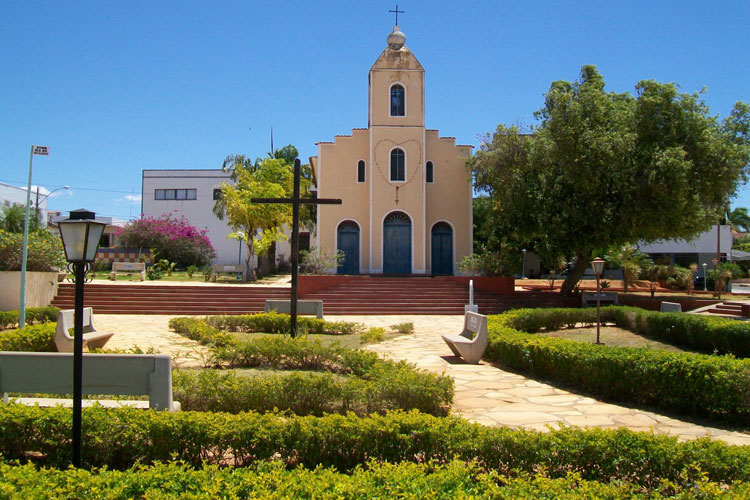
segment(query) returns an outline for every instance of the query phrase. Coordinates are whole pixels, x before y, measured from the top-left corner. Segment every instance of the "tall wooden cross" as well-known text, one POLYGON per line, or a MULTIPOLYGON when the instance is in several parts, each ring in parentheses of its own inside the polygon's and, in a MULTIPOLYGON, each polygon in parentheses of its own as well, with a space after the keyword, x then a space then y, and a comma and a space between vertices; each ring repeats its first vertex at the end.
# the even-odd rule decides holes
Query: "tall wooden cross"
POLYGON ((342 199, 326 199, 304 198, 300 198, 300 160, 295 158, 294 165, 294 173, 293 194, 292 198, 253 198, 249 201, 256 203, 291 204, 293 212, 292 229, 291 260, 292 276, 290 310, 291 322, 290 329, 292 338, 296 337, 297 333, 297 305, 298 291, 297 287, 298 275, 299 226, 299 207, 303 204, 307 205, 330 204, 342 204, 342 199))
POLYGON ((401 13, 405 13, 405 11, 400 11, 398 8, 398 4, 396 4, 396 6, 395 10, 390 10, 387 12, 394 13, 395 13, 395 25, 398 25, 398 14, 401 13))

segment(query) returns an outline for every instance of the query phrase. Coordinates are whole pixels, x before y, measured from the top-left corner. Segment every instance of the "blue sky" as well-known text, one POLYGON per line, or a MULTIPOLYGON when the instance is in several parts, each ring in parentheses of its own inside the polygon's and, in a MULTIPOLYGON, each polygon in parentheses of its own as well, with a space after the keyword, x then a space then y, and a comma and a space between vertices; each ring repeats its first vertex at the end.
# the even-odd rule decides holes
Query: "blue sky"
MULTIPOLYGON (((84 207, 106 216, 137 217, 140 211, 141 173, 142 169, 219 168, 224 157, 232 152, 261 157, 269 150, 269 130, 273 126, 275 147, 294 143, 303 158, 316 154, 316 143, 367 125, 367 75, 392 28, 395 1, 180 1, 4 1, 0 2, 0 183, 26 185, 30 144, 49 145, 50 157, 34 157, 33 183, 51 189, 70 184, 71 191, 57 191, 50 199, 48 208, 65 211, 84 207)), ((704 98, 714 114, 724 117, 737 100, 750 101, 750 65, 746 51, 750 44, 750 1, 509 2, 501 1, 462 2, 401 0, 399 21, 408 45, 426 69, 426 124, 464 144, 479 145, 478 135, 492 131, 500 123, 534 123, 533 112, 543 105, 543 94, 555 79, 575 80, 582 64, 597 64, 610 90, 631 91, 640 79, 679 83, 684 92, 707 91, 704 98)), ((744 189, 733 204, 750 207, 750 189, 744 189)))

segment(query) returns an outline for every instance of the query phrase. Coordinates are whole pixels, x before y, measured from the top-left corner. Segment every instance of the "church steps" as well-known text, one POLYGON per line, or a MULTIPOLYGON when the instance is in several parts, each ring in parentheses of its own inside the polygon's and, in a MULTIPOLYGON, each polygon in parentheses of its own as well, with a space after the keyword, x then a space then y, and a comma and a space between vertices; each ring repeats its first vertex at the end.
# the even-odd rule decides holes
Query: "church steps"
MULTIPOLYGON (((85 286, 85 305, 94 307, 95 312, 102 314, 158 314, 181 315, 248 314, 263 311, 266 299, 289 299, 290 288, 231 285, 198 285, 106 284, 92 283, 85 286)), ((468 287, 448 279, 433 278, 397 278, 387 277, 353 281, 305 295, 302 299, 323 300, 325 315, 387 315, 464 314, 464 305, 468 303, 468 287)), ((494 314, 513 307, 552 307, 561 305, 556 295, 537 292, 519 292, 512 296, 497 296, 487 292, 475 290, 474 302, 483 314, 494 314)), ((74 285, 62 283, 52 304, 65 309, 74 308, 74 285)))

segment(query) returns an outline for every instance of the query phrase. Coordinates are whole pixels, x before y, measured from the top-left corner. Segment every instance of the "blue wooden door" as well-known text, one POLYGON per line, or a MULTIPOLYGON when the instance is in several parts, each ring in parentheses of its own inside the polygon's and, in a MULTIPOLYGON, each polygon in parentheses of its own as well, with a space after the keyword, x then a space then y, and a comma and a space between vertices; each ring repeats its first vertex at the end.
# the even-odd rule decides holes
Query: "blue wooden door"
POLYGON ((441 222, 433 226, 431 241, 431 269, 432 275, 453 275, 453 239, 452 228, 446 222, 441 222))
POLYGON ((407 214, 400 212, 393 212, 384 220, 383 247, 383 274, 411 274, 411 221, 407 214))
POLYGON ((343 221, 338 228, 338 249, 344 252, 344 259, 341 265, 338 266, 337 271, 338 274, 359 274, 359 227, 352 221, 343 221))

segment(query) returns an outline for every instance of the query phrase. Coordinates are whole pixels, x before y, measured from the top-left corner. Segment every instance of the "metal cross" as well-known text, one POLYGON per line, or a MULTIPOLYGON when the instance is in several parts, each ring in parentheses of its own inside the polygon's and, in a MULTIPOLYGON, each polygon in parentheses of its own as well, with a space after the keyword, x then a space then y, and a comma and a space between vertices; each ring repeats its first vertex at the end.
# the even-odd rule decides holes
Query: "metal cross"
POLYGON ((398 4, 396 4, 396 6, 395 10, 390 10, 387 12, 391 13, 395 13, 395 24, 398 25, 398 13, 405 13, 405 11, 400 11, 398 8, 398 4))
POLYGON ((297 336, 297 304, 298 292, 297 288, 298 274, 299 223, 299 207, 303 204, 307 205, 330 204, 342 204, 342 199, 328 199, 300 198, 300 160, 295 158, 294 165, 294 175, 293 194, 292 198, 251 198, 251 203, 291 204, 293 211, 291 257, 292 279, 290 309, 291 322, 290 327, 292 339, 297 336))

